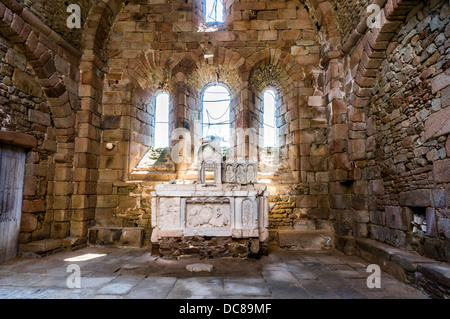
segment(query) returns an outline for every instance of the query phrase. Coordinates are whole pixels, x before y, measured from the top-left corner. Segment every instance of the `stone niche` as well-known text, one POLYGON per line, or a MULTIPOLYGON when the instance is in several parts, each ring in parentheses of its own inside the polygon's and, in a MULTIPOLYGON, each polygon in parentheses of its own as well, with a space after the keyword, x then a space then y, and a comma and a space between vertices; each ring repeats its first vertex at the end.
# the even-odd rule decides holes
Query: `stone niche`
POLYGON ((237 256, 244 257, 250 254, 258 254, 263 246, 267 245, 269 213, 268 194, 266 184, 255 184, 257 168, 255 164, 243 163, 224 164, 220 168, 217 163, 204 161, 199 169, 199 182, 195 184, 164 184, 156 185, 152 200, 152 244, 159 249, 161 255, 171 257, 189 254, 198 254, 208 256, 237 256), (208 169, 214 171, 214 183, 206 181, 205 173, 208 169), (207 242, 213 239, 222 239, 222 243, 215 247, 207 242), (182 243, 191 248, 180 251, 182 243), (241 247, 239 253, 233 252, 237 245, 241 247))

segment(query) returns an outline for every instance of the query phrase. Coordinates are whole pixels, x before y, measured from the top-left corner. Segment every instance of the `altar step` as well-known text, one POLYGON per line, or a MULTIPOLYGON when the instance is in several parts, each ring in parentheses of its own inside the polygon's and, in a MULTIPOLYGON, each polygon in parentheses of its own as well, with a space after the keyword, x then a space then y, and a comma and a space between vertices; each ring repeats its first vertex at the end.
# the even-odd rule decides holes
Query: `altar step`
POLYGON ((304 250, 326 250, 334 247, 334 232, 331 230, 279 230, 277 234, 278 244, 281 248, 290 248, 304 250))

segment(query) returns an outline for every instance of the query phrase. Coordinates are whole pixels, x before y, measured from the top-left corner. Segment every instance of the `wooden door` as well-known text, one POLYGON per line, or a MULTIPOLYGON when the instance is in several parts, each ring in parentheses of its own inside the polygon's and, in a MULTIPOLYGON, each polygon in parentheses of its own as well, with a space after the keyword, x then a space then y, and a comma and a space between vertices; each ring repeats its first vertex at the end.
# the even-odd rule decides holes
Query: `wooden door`
POLYGON ((0 263, 17 256, 18 241, 21 219, 23 187, 24 180, 25 160, 26 155, 25 150, 7 145, 0 145, 0 263))

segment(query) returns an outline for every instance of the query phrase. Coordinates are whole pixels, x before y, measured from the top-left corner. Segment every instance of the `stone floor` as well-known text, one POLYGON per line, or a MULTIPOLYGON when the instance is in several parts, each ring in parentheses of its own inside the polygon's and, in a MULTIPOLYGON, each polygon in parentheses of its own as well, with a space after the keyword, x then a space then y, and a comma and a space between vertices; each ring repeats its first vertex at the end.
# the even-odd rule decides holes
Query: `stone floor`
POLYGON ((232 259, 198 260, 191 259, 177 260, 165 260, 151 255, 150 251, 145 249, 134 249, 95 247, 89 247, 75 252, 63 252, 38 259, 15 258, 0 265, 0 299, 20 299, 24 298, 53 299, 87 299, 100 298, 163 299, 212 298, 229 299, 272 298, 276 299, 347 298, 366 299, 393 298, 422 299, 427 297, 418 290, 396 280, 384 272, 381 276, 381 289, 369 289, 366 284, 368 263, 355 256, 346 256, 338 251, 316 252, 305 252, 277 249, 259 260, 236 260, 232 259), (73 273, 67 269, 72 263, 79 266, 81 277, 81 289, 69 289, 67 283, 73 273), (186 270, 186 265, 199 262, 213 264, 214 268, 212 272, 193 273, 186 270))

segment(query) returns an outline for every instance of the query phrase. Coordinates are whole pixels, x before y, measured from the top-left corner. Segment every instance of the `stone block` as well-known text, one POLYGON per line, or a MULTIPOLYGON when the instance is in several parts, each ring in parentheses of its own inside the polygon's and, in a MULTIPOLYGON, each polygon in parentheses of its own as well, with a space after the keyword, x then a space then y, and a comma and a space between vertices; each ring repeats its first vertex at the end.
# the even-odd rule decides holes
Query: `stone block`
POLYGON ((69 195, 73 193, 73 183, 71 182, 55 182, 55 195, 69 195))
POLYGON ((317 196, 309 195, 304 195, 299 198, 297 203, 298 207, 309 208, 317 207, 318 203, 317 198, 317 196))
POLYGON ((68 222, 53 222, 52 224, 52 228, 51 233, 52 237, 56 239, 62 239, 68 236, 70 232, 70 223, 68 222))
POLYGON ((307 211, 307 217, 310 219, 328 219, 330 215, 330 210, 327 208, 312 208, 307 211))
POLYGON ((25 244, 19 244, 19 252, 34 253, 38 255, 44 254, 61 248, 62 246, 62 240, 58 239, 44 239, 46 240, 41 240, 32 242, 25 244))
POLYGON ((445 247, 443 241, 437 238, 426 238, 423 247, 424 251, 424 255, 435 260, 444 261, 446 260, 445 253, 445 247))
POLYGON ((22 210, 24 213, 39 212, 44 212, 46 209, 45 199, 40 199, 38 200, 23 200, 22 205, 22 210))
POLYGON ((370 221, 370 216, 369 211, 365 210, 357 210, 353 211, 353 218, 355 222, 360 223, 369 223, 370 221))
POLYGON ((446 204, 449 208, 450 206, 450 184, 448 185, 447 185, 445 189, 446 204))
POLYGON ((71 221, 70 226, 70 236, 74 236, 83 237, 88 235, 88 230, 90 226, 91 226, 89 222, 85 221, 71 221))
POLYGON ((432 189, 431 192, 433 207, 444 207, 446 206, 445 191, 444 189, 432 189))
POLYGON ((406 243, 406 235, 404 231, 396 229, 390 229, 390 236, 388 241, 387 242, 395 246, 396 247, 403 247, 406 243))
POLYGON ((447 158, 448 156, 450 159, 450 135, 449 135, 446 142, 445 146, 447 158))
POLYGON ((353 232, 354 232, 354 236, 358 238, 364 238, 368 237, 369 232, 368 227, 368 225, 364 223, 354 223, 353 232))
POLYGON ((13 77, 13 83, 16 88, 25 93, 33 96, 40 97, 42 96, 42 92, 40 84, 38 83, 36 79, 24 72, 18 69, 15 69, 13 77))
POLYGON ((37 177, 33 176, 25 176, 23 190, 23 195, 26 196, 33 196, 36 194, 37 184, 38 186, 38 181, 37 177))
POLYGON ((0 131, 0 143, 4 143, 5 144, 18 146, 29 149, 35 148, 37 145, 37 140, 34 136, 26 134, 20 132, 16 132, 0 131))
POLYGON ((212 272, 214 266, 211 264, 195 263, 197 264, 190 264, 186 266, 186 270, 190 271, 191 272, 212 272))
POLYGON ((72 215, 72 221, 84 221, 93 220, 95 217, 95 213, 94 209, 74 209, 72 215))
POLYGON ((432 90, 433 94, 445 88, 450 85, 450 71, 448 68, 446 71, 441 73, 433 78, 431 84, 432 86, 432 90))
MULTIPOLYGON (((446 183, 450 182, 450 159, 444 159, 446 160, 435 161, 433 164, 433 174, 435 182, 440 183, 446 183)), ((449 119, 449 124, 450 122, 450 117, 449 119)))
POLYGON ((369 225, 370 237, 376 240, 381 242, 385 242, 389 237, 389 228, 383 226, 372 224, 369 225))
POLYGON ((428 207, 432 206, 432 200, 431 191, 427 189, 424 189, 420 190, 415 190, 413 191, 400 193, 398 201, 401 206, 422 207, 428 207))
POLYGON ((425 127, 424 134, 426 140, 429 140, 433 138, 448 134, 450 133, 450 107, 446 107, 446 108, 439 111, 429 116, 425 123, 425 127))
POLYGON ((71 199, 72 199, 72 208, 78 209, 82 209, 90 207, 89 206, 89 197, 85 195, 73 195, 71 199))
POLYGON ((71 213, 70 210, 55 210, 53 213, 53 220, 57 222, 59 222, 70 221, 71 217, 71 213))
POLYGON ((370 218, 370 222, 374 224, 384 226, 386 225, 385 212, 381 211, 377 211, 371 210, 369 213, 370 218))
POLYGON ((438 232, 439 236, 447 238, 450 238, 450 218, 443 218, 443 217, 437 219, 438 232))
POLYGON ((390 260, 392 255, 400 250, 384 244, 368 239, 357 239, 357 255, 365 259, 371 263, 380 265, 382 270, 385 271, 393 276, 397 279, 403 282, 406 282, 406 277, 404 269, 395 263, 390 260))
POLYGON ((109 246, 128 247, 142 247, 143 243, 143 235, 144 229, 140 227, 110 227, 112 228, 104 227, 93 227, 89 229, 89 243, 95 245, 109 246))
POLYGON ((437 237, 437 228, 436 209, 434 208, 427 208, 426 210, 427 230, 427 236, 432 237, 437 237))
POLYGON ((103 208, 116 207, 119 205, 119 197, 115 195, 99 195, 97 198, 97 207, 103 208))
POLYGON ((421 263, 417 265, 417 270, 433 282, 437 282, 450 289, 450 267, 448 264, 440 263, 433 263, 429 264, 425 263, 421 263))
POLYGON ((53 209, 58 209, 62 210, 66 209, 70 207, 71 197, 65 196, 54 196, 53 199, 53 209))
POLYGON ((386 208, 385 206, 386 222, 386 226, 390 228, 406 231, 408 228, 407 219, 402 208, 398 206, 387 206, 386 208))
POLYGON ((278 241, 280 247, 296 247, 301 249, 310 250, 321 250, 329 248, 334 244, 334 235, 332 231, 320 230, 279 230, 278 233, 278 241))
POLYGON ((31 213, 23 213, 22 216, 21 221, 20 230, 24 232, 31 232, 37 229, 37 216, 31 213))

